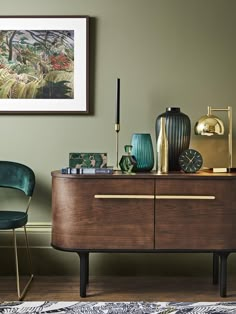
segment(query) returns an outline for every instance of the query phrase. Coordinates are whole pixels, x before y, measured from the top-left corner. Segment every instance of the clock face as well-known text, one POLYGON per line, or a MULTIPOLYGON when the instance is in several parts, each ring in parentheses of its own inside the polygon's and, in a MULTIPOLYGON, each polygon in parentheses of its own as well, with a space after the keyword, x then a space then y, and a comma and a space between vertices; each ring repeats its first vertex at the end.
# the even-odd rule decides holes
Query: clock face
POLYGON ((199 170, 202 166, 203 162, 203 159, 200 153, 197 151, 193 149, 187 149, 180 154, 179 159, 179 164, 182 170, 187 173, 194 173, 199 170))

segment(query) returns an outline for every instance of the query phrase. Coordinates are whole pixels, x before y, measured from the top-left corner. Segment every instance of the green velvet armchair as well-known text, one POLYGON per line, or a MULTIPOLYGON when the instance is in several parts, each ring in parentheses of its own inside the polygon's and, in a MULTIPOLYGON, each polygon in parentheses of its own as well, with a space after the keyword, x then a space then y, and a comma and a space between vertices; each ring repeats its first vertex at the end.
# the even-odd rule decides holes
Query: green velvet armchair
POLYGON ((4 188, 15 189, 19 190, 24 193, 27 198, 26 208, 17 210, 10 209, 6 210, 0 208, 0 230, 4 230, 13 229, 13 236, 15 256, 16 275, 16 279, 18 300, 22 300, 33 278, 32 263, 29 247, 26 229, 26 225, 28 220, 28 212, 35 185, 35 175, 33 171, 27 166, 16 162, 8 161, 0 161, 0 188, 4 188), (17 247, 16 234, 15 229, 19 228, 23 228, 25 237, 28 262, 29 270, 29 278, 22 292, 20 286, 20 281, 18 260, 17 247))

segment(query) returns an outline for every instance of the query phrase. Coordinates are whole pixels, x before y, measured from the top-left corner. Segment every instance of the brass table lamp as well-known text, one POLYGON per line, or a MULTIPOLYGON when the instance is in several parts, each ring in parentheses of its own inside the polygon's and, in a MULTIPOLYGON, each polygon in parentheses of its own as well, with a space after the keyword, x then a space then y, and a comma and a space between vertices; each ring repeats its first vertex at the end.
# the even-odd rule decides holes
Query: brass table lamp
MULTIPOLYGON (((219 135, 223 135, 224 133, 224 125, 221 119, 211 113, 216 111, 227 112, 228 114, 228 166, 225 170, 225 172, 230 171, 232 168, 232 108, 233 107, 229 106, 226 108, 213 108, 210 106, 208 106, 208 111, 207 115, 203 116, 196 122, 195 127, 195 134, 198 135, 202 135, 211 136, 215 134, 219 135)), ((217 169, 216 167, 216 171, 217 173, 217 169)))

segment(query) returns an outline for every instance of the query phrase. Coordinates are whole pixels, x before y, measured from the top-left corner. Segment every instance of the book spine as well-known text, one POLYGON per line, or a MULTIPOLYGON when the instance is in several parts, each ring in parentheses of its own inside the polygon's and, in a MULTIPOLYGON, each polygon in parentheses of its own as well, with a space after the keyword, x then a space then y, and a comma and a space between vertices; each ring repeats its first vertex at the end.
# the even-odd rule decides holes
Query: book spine
POLYGON ((61 171, 62 174, 112 174, 113 172, 113 168, 74 168, 69 167, 65 168, 62 168, 61 171))
POLYGON ((81 168, 80 170, 82 171, 79 173, 84 174, 111 174, 113 173, 113 169, 109 168, 81 168))

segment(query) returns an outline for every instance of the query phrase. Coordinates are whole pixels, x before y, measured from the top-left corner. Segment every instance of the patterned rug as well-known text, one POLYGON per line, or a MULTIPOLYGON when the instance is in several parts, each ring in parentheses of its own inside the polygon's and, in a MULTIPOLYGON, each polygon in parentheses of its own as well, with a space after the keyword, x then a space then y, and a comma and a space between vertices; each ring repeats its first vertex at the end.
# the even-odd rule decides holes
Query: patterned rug
POLYGON ((197 302, 195 303, 185 302, 112 302, 4 302, 0 304, 0 313, 8 314, 13 313, 29 314, 36 313, 48 313, 52 314, 57 313, 65 314, 63 313, 73 314, 77 313, 96 314, 118 314, 122 313, 135 314, 167 314, 171 313, 182 314, 202 314, 206 313, 210 314, 229 313, 236 313, 236 302, 197 302))

